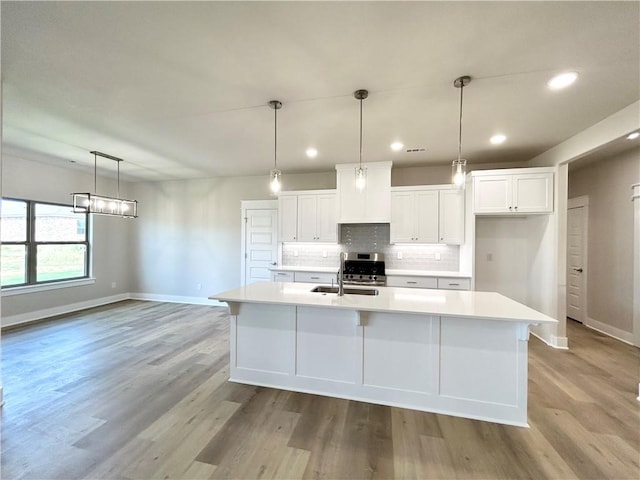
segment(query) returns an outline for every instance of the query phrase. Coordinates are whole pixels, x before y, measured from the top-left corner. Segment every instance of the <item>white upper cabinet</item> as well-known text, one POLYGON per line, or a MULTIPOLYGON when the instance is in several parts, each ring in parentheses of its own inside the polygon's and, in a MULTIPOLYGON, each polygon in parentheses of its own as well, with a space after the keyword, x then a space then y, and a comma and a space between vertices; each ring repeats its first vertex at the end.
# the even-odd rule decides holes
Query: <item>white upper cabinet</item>
POLYGON ((364 190, 361 192, 356 189, 356 169, 359 164, 346 164, 336 165, 337 175, 338 209, 338 223, 389 223, 391 218, 391 162, 363 163, 366 174, 366 182, 364 190))
POLYGON ((520 214, 549 213, 553 211, 553 168, 523 168, 472 172, 473 180, 473 202, 475 214, 520 214))
POLYGON ((439 190, 439 243, 452 244, 464 244, 464 222, 465 200, 465 190, 456 188, 445 190, 439 190))
POLYGON ((392 216, 390 228, 390 243, 436 243, 461 244, 464 240, 464 190, 453 189, 449 186, 427 186, 425 187, 394 187, 391 194, 392 216))
POLYGON ((291 242, 297 240, 297 227, 298 205, 298 197, 294 194, 285 194, 284 192, 279 195, 278 201, 279 203, 279 221, 280 231, 279 240, 283 242, 291 242))
POLYGON ((324 194, 307 194, 298 196, 298 216, 297 220, 298 230, 298 241, 307 242, 337 242, 336 193, 326 193, 324 194))
POLYGON ((327 191, 283 192, 279 195, 280 222, 280 240, 284 242, 324 242, 333 243, 337 242, 337 221, 336 194, 334 190, 327 191))

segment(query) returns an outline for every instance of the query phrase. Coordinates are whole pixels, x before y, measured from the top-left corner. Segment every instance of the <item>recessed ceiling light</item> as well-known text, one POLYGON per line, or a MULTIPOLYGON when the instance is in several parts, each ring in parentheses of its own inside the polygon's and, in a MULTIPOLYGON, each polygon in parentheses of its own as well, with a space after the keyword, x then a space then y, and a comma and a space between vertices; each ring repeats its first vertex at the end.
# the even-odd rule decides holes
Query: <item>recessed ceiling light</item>
POLYGON ((306 152, 307 157, 311 158, 315 158, 318 154, 318 153, 317 149, 311 147, 307 149, 306 152))
POLYGON ((506 136, 502 134, 496 134, 490 138, 490 143, 496 145, 501 144, 506 140, 506 136))
POLYGON ((405 146, 400 142, 395 142, 391 144, 390 147, 393 151, 400 151, 405 146))
POLYGON ((552 90, 557 90, 562 89, 569 86, 574 83, 578 76, 578 72, 567 72, 555 76, 547 82, 547 86, 552 90))
POLYGON ((640 133, 638 132, 634 132, 630 134, 627 137, 628 140, 633 140, 639 137, 640 137, 640 133))

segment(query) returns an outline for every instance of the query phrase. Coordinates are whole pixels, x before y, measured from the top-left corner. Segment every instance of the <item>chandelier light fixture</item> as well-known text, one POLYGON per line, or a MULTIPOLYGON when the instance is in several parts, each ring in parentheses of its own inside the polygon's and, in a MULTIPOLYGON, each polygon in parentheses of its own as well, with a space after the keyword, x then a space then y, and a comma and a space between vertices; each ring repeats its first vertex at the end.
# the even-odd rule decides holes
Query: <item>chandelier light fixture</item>
POLYGON ((273 100, 269 102, 269 106, 274 110, 274 168, 270 172, 270 188, 272 195, 278 195, 281 189, 281 171, 277 169, 277 111, 282 108, 282 103, 277 100, 273 100))
POLYGON ((459 126, 458 157, 452 163, 452 184, 458 188, 464 188, 465 184, 466 164, 468 160, 461 158, 462 144, 462 123, 463 101, 463 90, 471 81, 471 76, 462 76, 455 79, 453 84, 455 88, 460 88, 459 126))
POLYGON ((365 189, 366 183, 366 170, 362 166, 362 137, 363 133, 362 122, 362 101, 368 97, 368 91, 363 89, 354 91, 354 96, 360 103, 360 121, 359 144, 359 167, 356 169, 355 182, 356 189, 361 192, 365 189))
POLYGON ((82 213, 106 215, 117 216, 125 218, 137 218, 137 201, 124 199, 120 198, 119 178, 120 163, 124 160, 98 151, 89 152, 94 155, 94 193, 72 193, 73 199, 73 209, 74 213, 82 213), (117 197, 111 197, 97 194, 97 158, 98 156, 112 160, 117 163, 117 197))

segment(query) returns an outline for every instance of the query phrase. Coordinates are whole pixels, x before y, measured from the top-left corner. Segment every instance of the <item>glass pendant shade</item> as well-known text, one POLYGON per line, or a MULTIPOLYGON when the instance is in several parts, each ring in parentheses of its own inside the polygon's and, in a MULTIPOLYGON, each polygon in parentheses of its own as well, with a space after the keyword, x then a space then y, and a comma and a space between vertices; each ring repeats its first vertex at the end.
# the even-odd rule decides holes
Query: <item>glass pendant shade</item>
POLYGON ((366 170, 361 167, 357 167, 356 170, 355 186, 358 191, 361 192, 365 189, 366 183, 366 170))
POLYGON ((457 159, 452 162, 452 183, 458 188, 464 188, 465 184, 466 166, 466 159, 457 159))
POLYGON ((276 169, 274 169, 270 171, 270 189, 272 193, 272 194, 276 195, 280 192, 281 188, 281 171, 276 169))

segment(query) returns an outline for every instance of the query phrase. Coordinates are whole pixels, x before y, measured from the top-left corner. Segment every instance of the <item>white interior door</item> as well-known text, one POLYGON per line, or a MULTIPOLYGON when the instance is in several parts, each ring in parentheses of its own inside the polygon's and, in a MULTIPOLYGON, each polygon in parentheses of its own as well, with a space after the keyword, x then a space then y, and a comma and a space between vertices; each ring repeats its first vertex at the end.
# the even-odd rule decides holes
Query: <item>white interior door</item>
POLYGON ((567 316, 577 321, 584 322, 586 314, 586 242, 586 208, 582 206, 568 209, 567 243, 567 316))
POLYGON ((277 209, 245 209, 245 216, 244 243, 245 245, 244 254, 244 284, 248 284, 261 281, 271 281, 271 275, 270 268, 277 265, 278 252, 277 239, 277 209))

